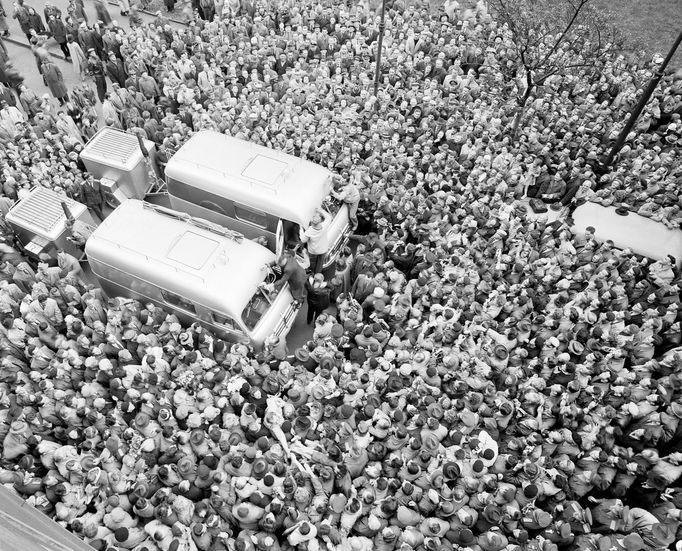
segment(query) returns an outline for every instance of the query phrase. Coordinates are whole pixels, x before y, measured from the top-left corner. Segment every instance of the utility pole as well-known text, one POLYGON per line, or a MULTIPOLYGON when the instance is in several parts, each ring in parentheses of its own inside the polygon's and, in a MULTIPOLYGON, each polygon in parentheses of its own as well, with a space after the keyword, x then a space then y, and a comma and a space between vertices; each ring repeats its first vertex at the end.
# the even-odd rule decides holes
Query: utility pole
POLYGON ((682 41, 682 31, 681 31, 666 57, 655 72, 637 104, 633 109, 626 124, 604 162, 602 164, 602 169, 605 171, 611 164, 616 156, 623 146, 628 135, 632 129, 639 116, 648 102, 656 87, 663 76, 665 70, 671 59, 682 41))
POLYGON ((376 98, 378 95, 378 91, 381 68, 381 58, 382 54, 383 40, 385 28, 385 12, 386 0, 382 0, 381 17, 379 27, 379 33, 377 47, 376 69, 375 73, 374 90, 374 97, 376 98))

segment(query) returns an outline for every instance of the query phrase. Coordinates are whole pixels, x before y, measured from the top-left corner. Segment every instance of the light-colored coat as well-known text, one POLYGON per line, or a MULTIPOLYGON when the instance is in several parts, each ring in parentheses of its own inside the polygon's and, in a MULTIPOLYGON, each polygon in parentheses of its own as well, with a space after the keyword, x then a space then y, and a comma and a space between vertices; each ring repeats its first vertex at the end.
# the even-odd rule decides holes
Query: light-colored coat
POLYGON ((75 42, 68 42, 67 45, 70 54, 73 67, 75 73, 80 75, 83 79, 87 65, 87 59, 82 49, 78 43, 74 41, 75 42))

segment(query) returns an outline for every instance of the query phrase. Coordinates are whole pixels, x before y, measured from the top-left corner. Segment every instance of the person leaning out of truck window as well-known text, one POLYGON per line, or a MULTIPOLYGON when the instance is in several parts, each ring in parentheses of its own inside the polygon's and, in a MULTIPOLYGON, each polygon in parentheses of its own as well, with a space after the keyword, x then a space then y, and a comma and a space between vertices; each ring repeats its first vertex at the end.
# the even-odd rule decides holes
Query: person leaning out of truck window
POLYGON ((309 227, 300 233, 301 241, 307 245, 307 249, 310 257, 310 268, 313 273, 319 273, 322 269, 324 256, 329 249, 329 245, 328 227, 331 220, 331 215, 322 209, 317 208, 312 218, 309 227))

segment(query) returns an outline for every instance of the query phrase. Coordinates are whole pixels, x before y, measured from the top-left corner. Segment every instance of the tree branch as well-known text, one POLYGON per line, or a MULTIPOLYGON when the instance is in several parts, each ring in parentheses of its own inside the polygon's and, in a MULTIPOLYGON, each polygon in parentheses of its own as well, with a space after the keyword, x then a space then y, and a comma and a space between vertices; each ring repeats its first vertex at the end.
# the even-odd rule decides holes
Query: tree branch
POLYGON ((542 75, 542 76, 535 80, 534 85, 537 86, 542 86, 548 78, 557 74, 564 70, 578 68, 593 67, 595 63, 589 62, 583 63, 576 63, 553 68, 542 75))
POLYGON ((541 61, 538 65, 540 67, 549 59, 558 48, 559 45, 570 30, 573 25, 577 19, 580 12, 583 8, 590 0, 580 0, 580 3, 577 8, 575 8, 573 15, 564 29, 562 33, 553 46, 547 54, 541 61))
POLYGON ((601 51, 602 39, 600 26, 598 22, 594 22, 594 26, 596 31, 597 41, 596 52, 597 52, 601 51))

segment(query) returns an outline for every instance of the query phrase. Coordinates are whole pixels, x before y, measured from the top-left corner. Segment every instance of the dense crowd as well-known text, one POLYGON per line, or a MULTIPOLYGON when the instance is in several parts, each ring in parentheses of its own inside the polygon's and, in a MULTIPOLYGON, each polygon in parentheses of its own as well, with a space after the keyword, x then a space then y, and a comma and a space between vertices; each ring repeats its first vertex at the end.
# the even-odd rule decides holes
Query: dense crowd
MULTIPOLYGON (((77 154, 100 124, 95 107, 101 101, 103 124, 134 132, 158 143, 161 164, 194 132, 211 128, 304 157, 331 168, 347 184, 336 194, 359 198, 357 248, 344 251, 330 279, 302 274, 290 257, 287 276, 297 297, 308 296, 312 339, 296 351, 273 341, 261 353, 217 339, 197 325, 186 327, 157 306, 106 296, 81 280, 78 260, 62 252, 56 260, 33 267, 17 251, 5 226, 0 269, 0 450, 0 482, 100 550, 329 550, 616 551, 663 550, 682 540, 682 370, 679 272, 673 259, 653 261, 596 241, 592 232, 573 237, 564 224, 530 215, 521 199, 527 196, 567 206, 586 200, 627 208, 678 229, 680 212, 682 81, 667 75, 610 172, 599 177, 595 163, 612 142, 655 64, 608 57, 594 73, 552 77, 532 98, 515 140, 509 134, 521 85, 510 34, 483 9, 461 10, 451 1, 437 14, 414 2, 388 9, 384 50, 385 68, 377 99, 371 92, 378 19, 362 5, 350 9, 332 2, 204 2, 187 29, 173 27, 161 16, 146 26, 131 16, 130 33, 107 21, 90 25, 71 1, 66 49, 85 83, 73 91, 49 86, 62 109, 24 86, 17 99, 3 88, 0 115, 3 214, 34 185, 45 185, 81 200, 102 217, 103 199, 77 154)), ((54 71, 41 39, 27 29, 48 86, 54 71)))

